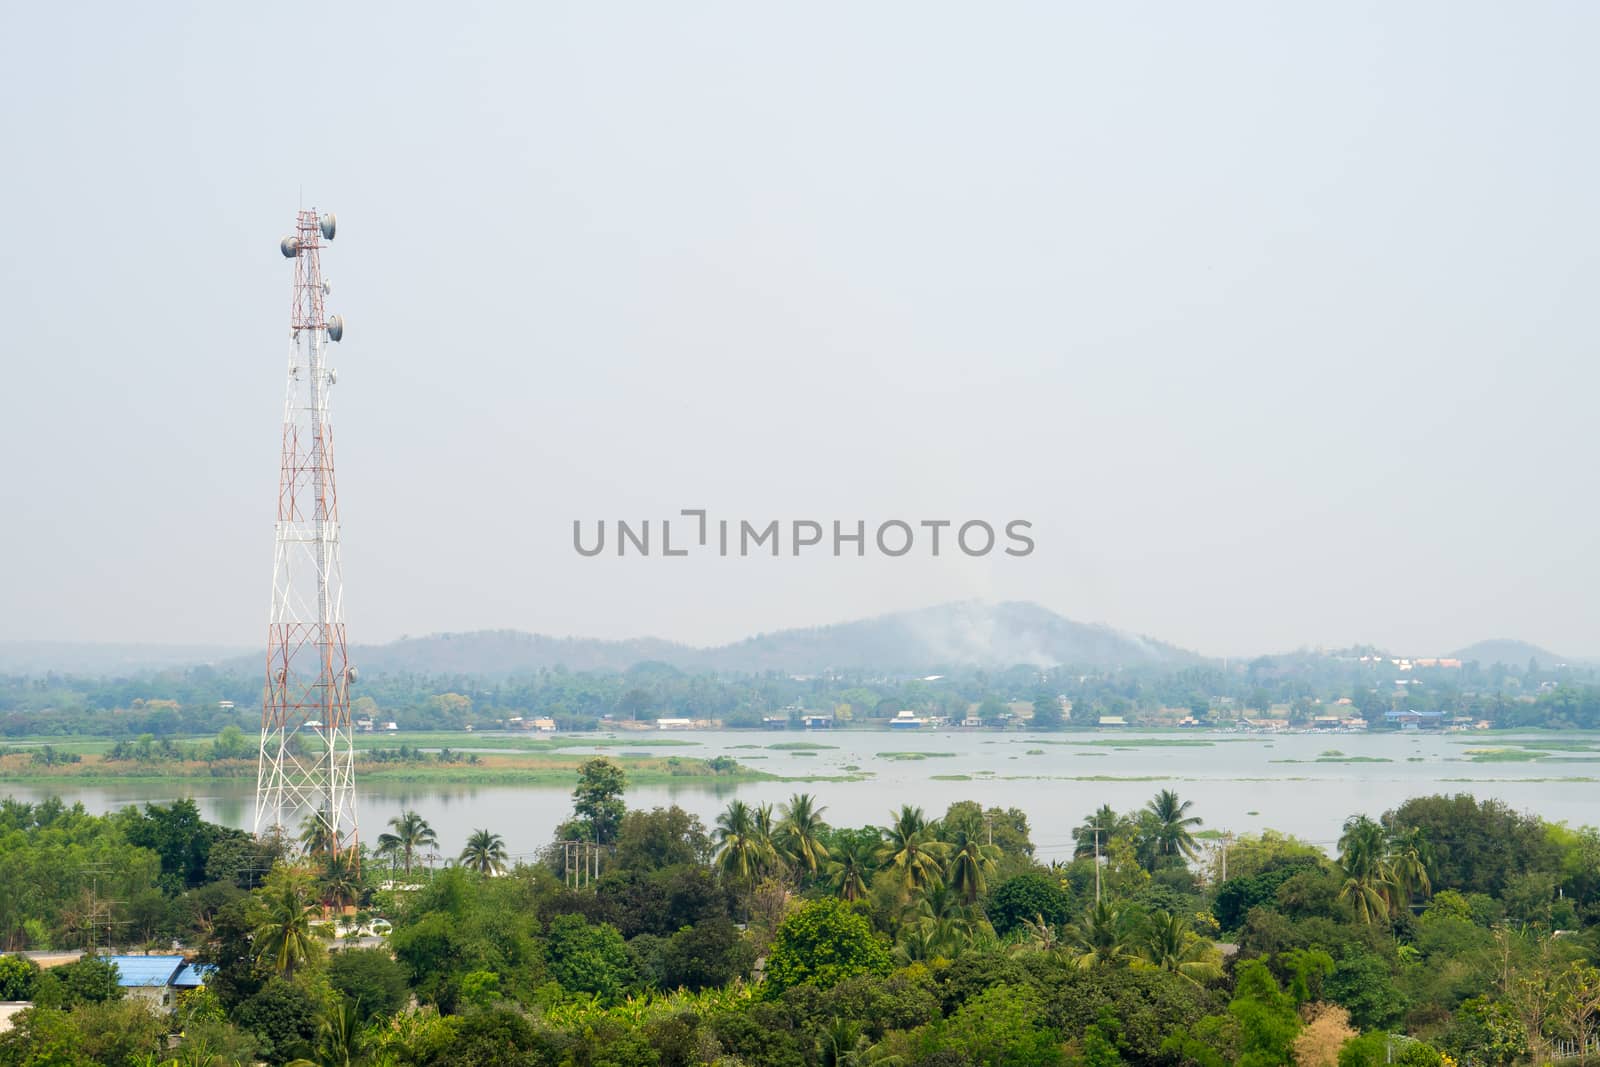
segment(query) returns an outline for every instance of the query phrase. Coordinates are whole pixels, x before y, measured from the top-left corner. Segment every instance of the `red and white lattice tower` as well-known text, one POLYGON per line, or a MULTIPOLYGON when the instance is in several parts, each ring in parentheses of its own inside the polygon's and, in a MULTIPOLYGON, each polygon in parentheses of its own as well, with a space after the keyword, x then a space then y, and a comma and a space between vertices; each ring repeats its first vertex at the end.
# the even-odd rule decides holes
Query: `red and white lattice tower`
POLYGON ((342 601, 339 519, 327 398, 337 376, 325 363, 328 344, 342 339, 343 319, 325 314, 324 298, 331 289, 321 274, 320 250, 336 234, 335 216, 301 210, 294 235, 283 239, 280 251, 294 262, 293 302, 277 508, 274 571, 268 633, 255 821, 256 832, 277 828, 302 835, 333 856, 357 857, 358 832, 349 690, 357 674, 348 661, 342 601))

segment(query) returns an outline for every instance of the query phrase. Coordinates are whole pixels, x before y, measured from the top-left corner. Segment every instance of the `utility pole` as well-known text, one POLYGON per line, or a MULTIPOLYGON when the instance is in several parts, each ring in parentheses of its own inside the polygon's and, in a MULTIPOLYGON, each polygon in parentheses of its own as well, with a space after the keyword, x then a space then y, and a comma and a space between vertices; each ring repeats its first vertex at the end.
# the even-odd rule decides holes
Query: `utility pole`
POLYGON ((1097 826, 1093 827, 1095 853, 1094 857, 1095 875, 1095 900, 1097 907, 1101 902, 1101 869, 1099 844, 1101 829, 1097 826))
POLYGON ((1221 865, 1221 881, 1225 882, 1228 878, 1227 871, 1227 865, 1228 849, 1234 836, 1231 831, 1225 831, 1222 836, 1221 865))

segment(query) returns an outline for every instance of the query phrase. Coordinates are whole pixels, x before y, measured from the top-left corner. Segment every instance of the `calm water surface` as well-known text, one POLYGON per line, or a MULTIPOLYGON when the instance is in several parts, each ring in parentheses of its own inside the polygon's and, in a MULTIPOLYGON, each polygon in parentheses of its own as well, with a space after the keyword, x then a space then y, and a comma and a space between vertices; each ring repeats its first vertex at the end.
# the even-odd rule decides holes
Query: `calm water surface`
MULTIPOLYGON (((1472 763, 1468 749, 1503 746, 1514 739, 1457 734, 1285 735, 1063 733, 1043 735, 956 731, 774 733, 720 732, 663 732, 661 740, 695 744, 656 748, 656 755, 731 756, 764 771, 793 777, 871 774, 863 781, 718 783, 701 780, 629 788, 626 799, 631 808, 678 804, 710 825, 730 798, 777 804, 799 789, 813 792, 836 825, 883 824, 900 803, 920 805, 932 816, 961 798, 1026 811, 1042 859, 1070 856, 1072 828, 1103 802, 1123 811, 1139 807, 1160 788, 1175 788, 1210 828, 1243 833, 1270 827, 1331 848, 1345 817, 1358 811, 1378 815, 1412 795, 1465 792, 1576 825, 1600 823, 1600 753, 1556 753, 1535 763, 1472 763), (1370 757, 1390 762, 1352 763, 1315 762, 1334 749, 1345 757, 1370 757), (768 745, 807 742, 834 747, 806 753, 771 749, 768 745), (942 754, 917 760, 891 760, 879 754, 910 751, 942 754), (1209 742, 1179 746, 1139 746, 1151 740, 1209 742)), ((570 787, 534 786, 407 785, 386 783, 362 789, 359 814, 369 839, 401 808, 415 808, 436 828, 444 854, 455 854, 473 828, 486 827, 502 835, 514 857, 529 858, 551 840, 556 826, 571 815, 570 787)), ((170 786, 140 782, 48 788, 0 785, 0 792, 35 801, 53 793, 97 812, 189 795, 212 821, 251 829, 254 782, 185 779, 170 786)), ((624 764, 651 749, 595 748, 624 764)), ((1556 735, 1526 735, 1548 743, 1556 735)))

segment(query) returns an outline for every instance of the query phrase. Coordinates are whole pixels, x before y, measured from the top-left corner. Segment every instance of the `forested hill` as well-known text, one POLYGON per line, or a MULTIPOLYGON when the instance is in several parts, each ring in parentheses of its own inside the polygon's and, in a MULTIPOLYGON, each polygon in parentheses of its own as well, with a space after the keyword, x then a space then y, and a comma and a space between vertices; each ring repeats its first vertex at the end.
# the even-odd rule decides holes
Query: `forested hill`
POLYGON ((364 671, 463 674, 496 676, 561 665, 573 670, 624 670, 643 661, 659 661, 687 671, 818 673, 829 669, 919 673, 966 667, 1054 666, 1065 665, 1104 670, 1137 665, 1182 665, 1200 662, 1200 657, 1167 644, 1069 620, 1034 604, 963 602, 820 627, 762 634, 721 647, 699 648, 653 639, 614 641, 572 638, 561 639, 510 631, 442 634, 359 648, 351 655, 364 671))

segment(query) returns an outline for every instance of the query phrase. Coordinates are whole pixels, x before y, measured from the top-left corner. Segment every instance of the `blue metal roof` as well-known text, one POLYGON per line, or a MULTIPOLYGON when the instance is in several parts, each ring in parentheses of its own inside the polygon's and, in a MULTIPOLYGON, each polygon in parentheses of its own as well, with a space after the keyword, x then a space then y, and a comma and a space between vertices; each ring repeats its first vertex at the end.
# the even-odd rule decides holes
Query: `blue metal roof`
POLYGON ((186 964, 181 955, 160 955, 156 956, 107 956, 107 960, 116 965, 118 973, 118 984, 123 987, 163 987, 168 985, 178 970, 186 964))
POLYGON ((179 988, 195 988, 204 985, 206 979, 216 968, 209 964, 185 964, 176 972, 171 981, 172 986, 179 988))

